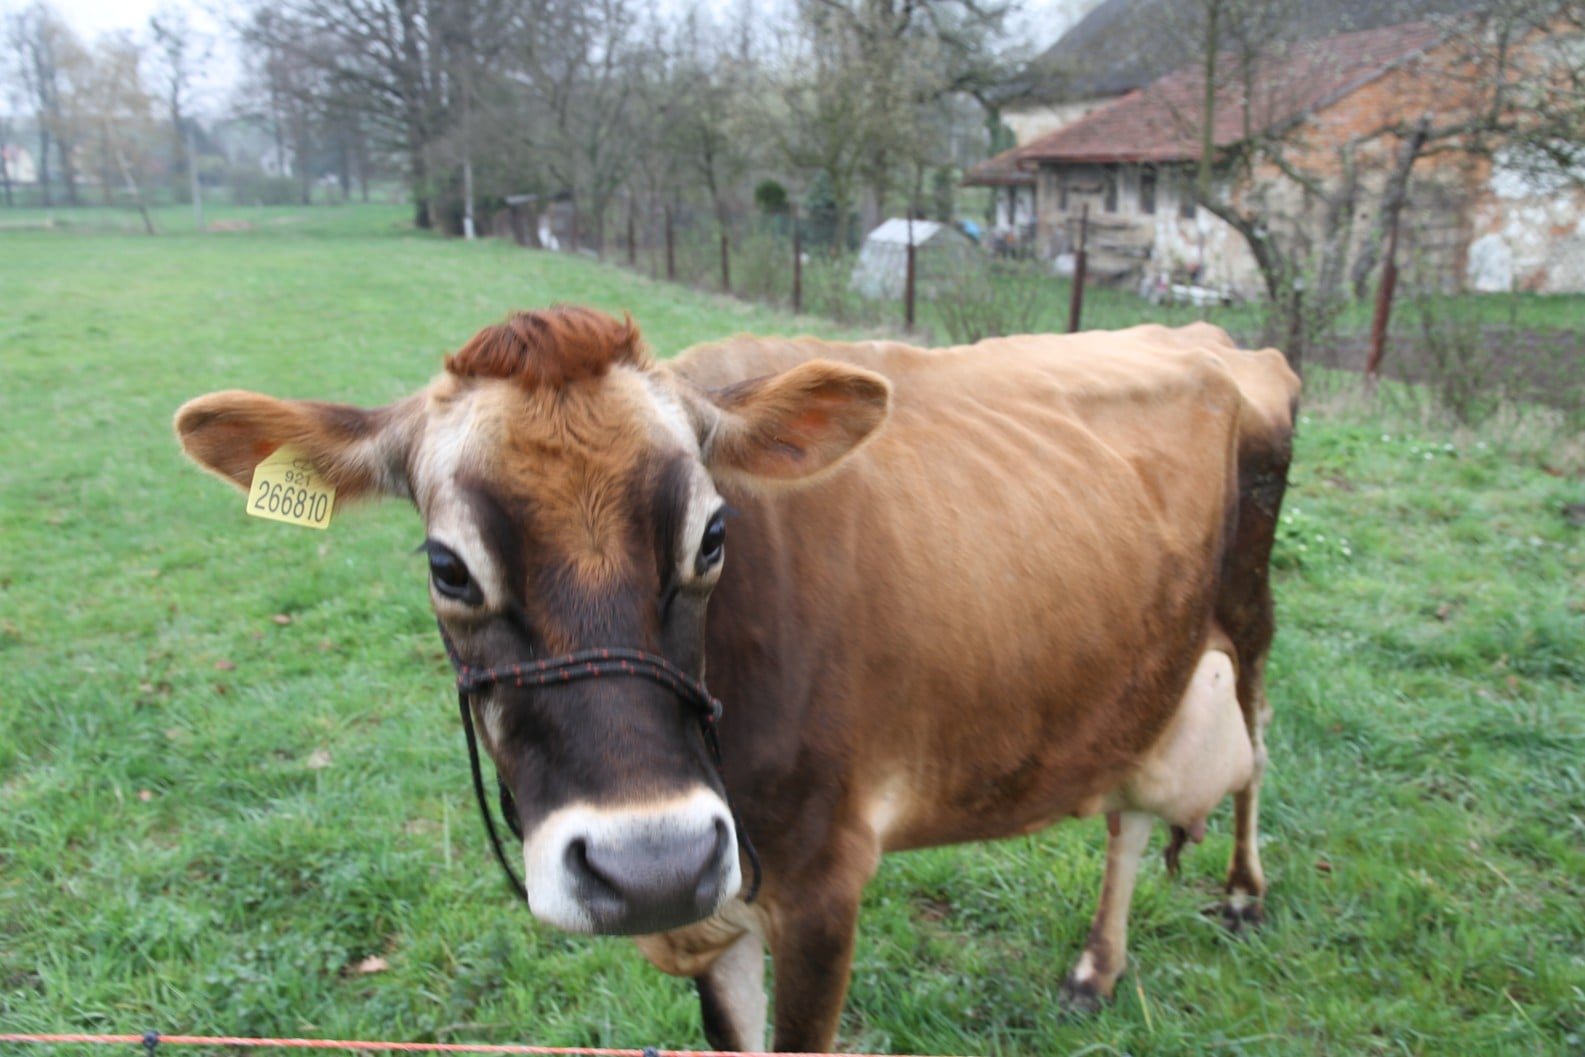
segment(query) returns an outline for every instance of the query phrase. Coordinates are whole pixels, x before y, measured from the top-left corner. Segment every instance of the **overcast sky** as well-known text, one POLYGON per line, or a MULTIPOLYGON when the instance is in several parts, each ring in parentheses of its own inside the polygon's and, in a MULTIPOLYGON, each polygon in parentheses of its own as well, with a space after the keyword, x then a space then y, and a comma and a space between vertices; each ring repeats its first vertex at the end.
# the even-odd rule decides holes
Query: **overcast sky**
MULTIPOLYGON (((243 0, 47 0, 89 45, 102 33, 129 29, 140 42, 149 39, 148 24, 150 15, 165 8, 185 9, 192 27, 209 38, 212 54, 205 64, 206 82, 198 86, 198 109, 213 113, 225 105, 230 90, 240 78, 237 51, 231 44, 226 20, 244 8, 243 0)), ((1041 50, 1053 43, 1060 34, 1100 0, 1023 0, 1022 9, 1015 23, 1032 50, 1041 50)), ((22 10, 30 0, 0 0, 0 13, 7 14, 22 10)), ((735 0, 715 0, 720 6, 735 5, 735 0)), ((671 0, 681 7, 689 0, 671 0)))
MULTIPOLYGON (((196 25, 217 29, 221 20, 216 14, 237 10, 236 0, 49 0, 85 39, 91 40, 100 32, 115 29, 130 29, 141 32, 146 28, 149 16, 164 5, 185 8, 196 25)), ((1098 0, 1024 0, 1022 24, 1036 46, 1042 48, 1054 42, 1057 34, 1079 16, 1097 4, 1098 0)), ((25 0, 0 0, 0 10, 17 10, 25 6, 25 0)))
MULTIPOLYGON (((204 65, 205 81, 196 86, 199 109, 213 114, 225 106, 230 89, 239 78, 238 59, 224 24, 226 14, 242 7, 238 0, 47 0, 85 43, 90 45, 103 33, 128 29, 140 43, 150 40, 148 25, 150 16, 163 9, 179 9, 185 12, 193 29, 207 38, 212 53, 204 65)), ((0 0, 0 14, 8 15, 26 8, 31 0, 0 0)))

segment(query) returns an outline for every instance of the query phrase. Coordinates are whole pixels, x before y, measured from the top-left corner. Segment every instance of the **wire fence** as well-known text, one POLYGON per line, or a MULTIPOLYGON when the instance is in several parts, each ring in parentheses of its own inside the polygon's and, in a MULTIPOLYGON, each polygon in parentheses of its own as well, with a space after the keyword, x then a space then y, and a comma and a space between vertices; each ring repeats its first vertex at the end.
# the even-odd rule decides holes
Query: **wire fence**
MULTIPOLYGON (((42 1034, 0 1033, 0 1043, 51 1045, 105 1045, 142 1047, 147 1057, 158 1057, 159 1048, 166 1046, 202 1046, 253 1049, 310 1050, 338 1050, 346 1052, 451 1053, 537 1055, 549 1057, 751 1057, 739 1051, 691 1051, 662 1049, 655 1047, 625 1048, 553 1047, 506 1044, 425 1043, 384 1041, 172 1035, 149 1032, 142 1035, 126 1034, 42 1034)), ((832 1057, 836 1055, 807 1053, 783 1055, 787 1057, 832 1057)), ((853 1057, 876 1057, 872 1055, 849 1055, 853 1057)))
POLYGON ((1061 307, 1070 303, 1072 281, 1059 278, 1047 263, 975 245, 974 238, 952 223, 924 222, 909 237, 918 241, 905 254, 902 245, 877 246, 864 237, 856 215, 842 226, 833 210, 808 210, 789 203, 781 209, 701 208, 687 203, 637 198, 612 201, 598 222, 567 200, 542 201, 527 195, 507 200, 509 206, 491 218, 486 232, 530 247, 597 257, 653 278, 832 320, 842 325, 904 330, 924 340, 969 343, 984 337, 1057 328, 1061 307))

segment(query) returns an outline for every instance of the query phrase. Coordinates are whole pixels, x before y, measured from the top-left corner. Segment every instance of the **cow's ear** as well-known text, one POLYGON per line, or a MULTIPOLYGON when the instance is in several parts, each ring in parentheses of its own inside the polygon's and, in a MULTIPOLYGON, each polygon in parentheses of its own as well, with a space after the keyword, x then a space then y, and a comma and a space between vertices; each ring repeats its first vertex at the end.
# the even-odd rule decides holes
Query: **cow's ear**
POLYGON ((794 482, 817 476, 837 464, 877 431, 889 413, 890 383, 879 374, 837 363, 815 359, 783 373, 750 380, 707 394, 715 412, 704 442, 705 462, 714 476, 754 483, 794 482))
POLYGON ((176 432, 183 449, 197 463, 246 492, 250 488, 256 466, 283 445, 308 459, 337 490, 337 503, 370 495, 408 496, 406 457, 414 431, 414 405, 411 400, 375 409, 312 401, 283 400, 251 392, 230 390, 195 398, 181 407, 175 417, 176 432))

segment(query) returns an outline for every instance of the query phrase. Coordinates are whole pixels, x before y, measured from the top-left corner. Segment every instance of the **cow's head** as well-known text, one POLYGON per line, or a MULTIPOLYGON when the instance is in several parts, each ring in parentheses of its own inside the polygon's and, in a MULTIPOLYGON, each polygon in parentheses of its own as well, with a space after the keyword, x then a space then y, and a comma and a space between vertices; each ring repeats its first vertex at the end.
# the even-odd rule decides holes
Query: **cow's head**
MULTIPOLYGON (((644 353, 635 326, 587 309, 563 307, 517 315, 476 335, 425 390, 377 410, 227 391, 192 400, 175 417, 182 446, 201 465, 246 490, 258 463, 283 444, 307 457, 337 488, 337 502, 368 495, 406 496, 424 519, 432 605, 463 664, 494 667, 596 647, 628 647, 660 655, 691 675, 702 675, 705 606, 724 563, 727 512, 716 483, 772 484, 806 480, 830 468, 876 430, 886 415, 890 390, 884 378, 823 360, 717 391, 700 390, 644 353)), ((533 690, 497 684, 471 702, 485 746, 514 799, 523 835, 528 902, 537 917, 574 932, 653 933, 715 913, 741 886, 738 844, 722 787, 704 749, 693 705, 651 680, 613 677, 533 690)))

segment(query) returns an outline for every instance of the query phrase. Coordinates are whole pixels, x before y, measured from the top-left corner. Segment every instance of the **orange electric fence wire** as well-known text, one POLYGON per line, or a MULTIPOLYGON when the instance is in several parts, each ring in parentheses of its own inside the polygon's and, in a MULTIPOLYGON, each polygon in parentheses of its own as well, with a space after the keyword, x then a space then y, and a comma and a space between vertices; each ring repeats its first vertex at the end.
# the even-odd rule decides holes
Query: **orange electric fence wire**
MULTIPOLYGON (((384 1051, 430 1053, 465 1053, 543 1055, 547 1057, 722 1057, 749 1057, 735 1051, 682 1051, 651 1048, 623 1049, 573 1047, 547 1047, 501 1044, 461 1044, 285 1038, 251 1038, 220 1036, 78 1034, 28 1034, 0 1033, 0 1043, 78 1044, 126 1044, 147 1046, 151 1055, 157 1045, 203 1045, 264 1048, 335 1049, 351 1051, 384 1051)), ((818 1054, 789 1054, 782 1057, 832 1057, 818 1054)))

